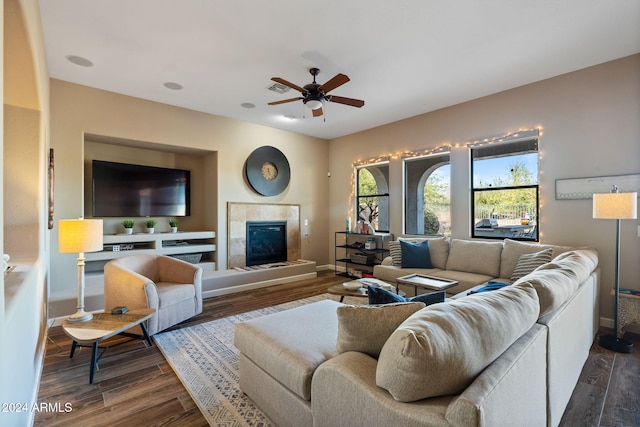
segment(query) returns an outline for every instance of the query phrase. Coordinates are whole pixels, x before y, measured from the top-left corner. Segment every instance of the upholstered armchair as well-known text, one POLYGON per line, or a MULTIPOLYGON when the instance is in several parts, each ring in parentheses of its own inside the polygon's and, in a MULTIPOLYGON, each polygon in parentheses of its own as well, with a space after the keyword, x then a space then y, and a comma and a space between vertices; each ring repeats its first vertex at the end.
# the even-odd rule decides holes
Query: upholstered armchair
POLYGON ((105 311, 109 311, 116 306, 126 306, 130 309, 147 308, 152 308, 157 311, 147 322, 148 333, 152 335, 198 314, 202 312, 202 294, 201 289, 202 269, 195 265, 168 256, 148 254, 126 256, 109 261, 104 267, 104 291, 105 311))

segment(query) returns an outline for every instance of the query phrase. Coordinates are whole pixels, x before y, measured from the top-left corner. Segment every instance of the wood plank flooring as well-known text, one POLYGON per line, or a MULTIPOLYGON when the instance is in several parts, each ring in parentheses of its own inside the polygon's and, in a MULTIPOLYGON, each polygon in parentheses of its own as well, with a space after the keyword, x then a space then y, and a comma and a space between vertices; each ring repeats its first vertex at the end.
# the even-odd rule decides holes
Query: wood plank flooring
MULTIPOLYGON (((90 348, 83 348, 69 360, 71 341, 58 326, 49 330, 45 362, 39 391, 38 404, 48 403, 54 410, 35 413, 35 426, 67 426, 80 425, 103 426, 158 426, 162 425, 207 426, 206 421, 158 349, 138 340, 121 340, 122 344, 109 349, 101 361, 93 385, 88 384, 90 348), (71 411, 64 410, 67 403, 71 405, 71 411)), ((561 423, 562 426, 640 426, 640 336, 627 334, 636 347, 634 354, 616 354, 594 345, 561 423)), ((229 295, 205 299, 203 313, 177 326, 178 328, 324 293, 329 286, 344 281, 331 271, 320 272, 317 278, 229 295)))

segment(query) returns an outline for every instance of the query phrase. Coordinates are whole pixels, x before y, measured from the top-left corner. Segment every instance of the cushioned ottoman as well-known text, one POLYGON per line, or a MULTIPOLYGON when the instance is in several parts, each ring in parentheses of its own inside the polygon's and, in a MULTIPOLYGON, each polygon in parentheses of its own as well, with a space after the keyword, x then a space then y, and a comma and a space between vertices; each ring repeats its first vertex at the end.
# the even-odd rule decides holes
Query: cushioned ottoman
POLYGON ((335 354, 338 332, 337 308, 343 304, 329 300, 324 300, 318 302, 255 319, 236 325, 234 339, 234 344, 241 351, 240 368, 240 388, 275 422, 280 426, 293 425, 313 425, 310 403, 311 395, 311 380, 316 368, 335 354))

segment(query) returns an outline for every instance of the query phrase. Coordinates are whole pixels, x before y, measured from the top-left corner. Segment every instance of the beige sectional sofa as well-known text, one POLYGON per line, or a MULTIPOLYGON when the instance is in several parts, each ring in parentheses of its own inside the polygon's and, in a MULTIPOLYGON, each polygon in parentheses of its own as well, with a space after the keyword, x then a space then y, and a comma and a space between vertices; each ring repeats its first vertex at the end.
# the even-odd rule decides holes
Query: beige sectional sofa
MULTIPOLYGON (((460 280, 459 295, 445 302, 423 308, 417 303, 382 306, 350 306, 327 300, 239 324, 236 328, 235 343, 240 350, 240 384, 243 391, 279 426, 369 426, 373 425, 442 426, 558 425, 575 386, 598 327, 598 284, 597 255, 594 250, 530 244, 512 241, 489 242, 435 239, 428 244, 433 268, 428 271, 412 271, 460 280), (467 295, 467 290, 493 279, 511 280, 515 272, 522 272, 520 260, 535 258, 546 249, 553 251, 553 260, 539 266, 500 290, 467 295)), ((378 277, 392 282, 409 271, 393 265, 390 258, 375 270, 378 277)))

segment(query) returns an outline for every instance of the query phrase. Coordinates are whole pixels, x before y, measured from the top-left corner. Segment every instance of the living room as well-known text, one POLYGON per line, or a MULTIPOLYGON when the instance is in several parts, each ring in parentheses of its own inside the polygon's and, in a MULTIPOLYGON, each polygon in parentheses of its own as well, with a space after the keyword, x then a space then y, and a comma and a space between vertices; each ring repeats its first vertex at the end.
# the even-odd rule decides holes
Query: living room
MULTIPOLYGON (((640 53, 634 54, 437 109, 433 111, 334 138, 320 138, 125 95, 48 77, 37 1, 4 1, 5 17, 19 16, 25 27, 17 30, 25 46, 8 49, 17 37, 5 37, 5 50, 14 53, 22 48, 32 55, 26 66, 22 60, 5 59, 5 127, 18 123, 18 131, 5 136, 4 180, 12 186, 4 191, 4 253, 10 253, 13 259, 32 259, 36 267, 27 274, 29 284, 15 291, 4 288, 0 341, 17 343, 1 351, 1 376, 21 384, 9 390, 3 380, 2 401, 33 401, 39 377, 40 359, 49 321, 73 313, 76 301, 75 256, 58 252, 57 224, 48 229, 47 172, 49 149, 55 150, 54 219, 91 217, 86 208, 86 164, 91 158, 146 163, 152 157, 157 166, 178 167, 199 158, 201 172, 192 189, 201 197, 192 205, 193 215, 181 221, 181 229, 216 231, 216 269, 226 270, 228 260, 227 206, 229 202, 292 204, 300 205, 300 218, 308 221, 308 236, 302 239, 301 258, 315 261, 319 269, 333 268, 333 232, 343 230, 345 217, 353 214, 353 165, 388 159, 390 172, 390 232, 403 236, 403 157, 447 145, 451 151, 452 238, 468 239, 471 219, 469 192, 468 144, 536 128, 540 133, 540 242, 594 248, 599 252, 601 273, 600 312, 602 326, 612 327, 613 307, 610 293, 613 286, 615 246, 613 224, 592 219, 590 200, 557 200, 555 186, 558 179, 640 174, 640 77, 640 53), (244 164, 251 151, 261 146, 274 146, 285 154, 291 166, 292 180, 282 194, 267 198, 254 193, 243 176, 244 164), (34 130, 26 144, 19 134, 24 129, 34 130), (33 159, 24 159, 23 152, 33 154, 33 159), (30 82, 22 91, 22 77, 30 82)), ((637 221, 622 221, 621 286, 638 289, 640 245, 637 221)), ((87 309, 101 310, 102 302, 89 288, 87 309)), ((116 232, 120 220, 106 220, 108 231, 116 232)), ((327 126, 340 111, 336 108, 327 117, 327 126)))

